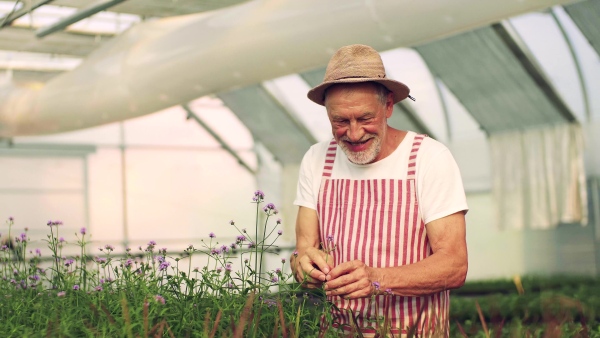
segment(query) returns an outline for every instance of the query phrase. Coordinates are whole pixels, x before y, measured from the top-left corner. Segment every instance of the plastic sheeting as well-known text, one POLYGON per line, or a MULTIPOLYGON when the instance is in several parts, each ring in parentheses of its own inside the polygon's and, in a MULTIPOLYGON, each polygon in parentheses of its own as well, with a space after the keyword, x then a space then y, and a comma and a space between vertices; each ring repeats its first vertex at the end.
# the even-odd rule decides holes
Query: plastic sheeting
POLYGON ((580 124, 557 124, 557 125, 492 134, 489 138, 492 157, 493 194, 495 199, 495 217, 496 225, 501 228, 525 228, 544 229, 556 227, 560 223, 576 223, 587 224, 587 196, 583 158, 584 146, 582 130, 580 124))

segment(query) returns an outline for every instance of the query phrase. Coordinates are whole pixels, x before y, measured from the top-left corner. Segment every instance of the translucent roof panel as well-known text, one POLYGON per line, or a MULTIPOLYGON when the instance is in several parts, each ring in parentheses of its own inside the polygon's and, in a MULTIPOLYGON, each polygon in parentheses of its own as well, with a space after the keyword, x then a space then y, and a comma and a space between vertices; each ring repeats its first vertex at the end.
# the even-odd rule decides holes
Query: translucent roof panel
POLYGON ((567 12, 583 33, 594 47, 597 53, 600 54, 600 26, 598 23, 600 19, 600 1, 594 0, 589 0, 587 1, 581 1, 564 7, 567 12))
POLYGON ((526 71, 509 47, 491 26, 479 29, 416 47, 434 74, 440 78, 484 129, 489 132, 493 132, 567 121, 563 111, 552 103, 547 95, 526 71))
MULTIPOLYGON (((448 140, 446 121, 437 90, 429 69, 419 54, 412 49, 400 48, 380 53, 386 69, 386 75, 391 78, 406 84, 410 89, 411 96, 416 97, 416 102, 408 99, 401 102, 417 113, 417 117, 437 140, 443 142, 447 142, 448 140)), ((421 132, 426 132, 423 130, 415 130, 421 132)))
POLYGON ((316 140, 323 141, 331 139, 332 135, 330 125, 325 108, 309 100, 306 95, 311 87, 297 74, 290 75, 274 79, 263 83, 264 88, 279 101, 279 102, 289 113, 294 115, 298 120, 302 122, 316 140))
MULTIPOLYGON (((103 11, 98 13, 71 25, 65 29, 68 31, 89 34, 107 34, 112 35, 117 34, 127 29, 132 25, 141 21, 140 17, 136 15, 103 11)), ((39 28, 51 25, 66 17, 78 12, 77 8, 49 5, 45 5, 36 9, 31 13, 23 16, 14 21, 12 25, 18 27, 39 28)), ((0 1, 0 12, 3 16, 11 11, 15 2, 10 1, 0 1)), ((18 5, 15 11, 21 7, 18 5)))
POLYGON ((260 85, 254 85, 230 91, 219 93, 218 97, 232 110, 251 132, 254 138, 266 146, 269 151, 283 163, 300 163, 301 159, 310 146, 316 142, 312 135, 301 122, 293 116, 260 85))
POLYGON ((567 43, 557 24, 551 14, 547 13, 530 13, 513 18, 512 17, 509 21, 526 45, 528 49, 541 67, 554 87, 580 122, 586 120, 580 84, 576 68, 567 43))
POLYGON ((71 70, 78 66, 83 59, 74 57, 48 54, 0 50, 0 69, 30 70, 41 71, 64 71, 71 70))
POLYGON ((485 132, 480 127, 476 120, 469 113, 462 104, 450 90, 446 86, 441 80, 437 79, 436 83, 439 89, 440 94, 444 102, 447 111, 450 137, 451 140, 463 140, 482 139, 486 137, 485 132))
MULTIPOLYGON (((600 96, 594 94, 600 92, 600 51, 600 39, 593 39, 593 33, 588 31, 599 30, 597 22, 600 14, 596 15, 591 23, 587 19, 584 23, 579 16, 583 16, 587 17, 588 12, 578 7, 581 6, 592 6, 586 1, 567 6, 563 9, 562 7, 555 7, 553 11, 557 18, 561 23, 565 30, 573 46, 581 67, 583 80, 584 80, 589 108, 590 120, 595 121, 600 120, 600 96), (578 21, 577 25, 575 20, 578 21)), ((597 13, 600 6, 600 2, 596 1, 594 5, 597 13)))

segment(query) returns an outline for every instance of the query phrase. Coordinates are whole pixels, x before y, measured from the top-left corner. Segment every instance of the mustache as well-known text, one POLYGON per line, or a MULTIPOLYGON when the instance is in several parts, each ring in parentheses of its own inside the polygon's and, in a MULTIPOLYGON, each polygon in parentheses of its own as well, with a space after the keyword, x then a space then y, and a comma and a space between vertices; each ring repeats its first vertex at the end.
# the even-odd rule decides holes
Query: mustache
POLYGON ((351 140, 346 136, 341 137, 339 140, 351 143, 363 143, 367 141, 376 137, 377 136, 370 135, 372 136, 365 136, 361 138, 361 139, 357 141, 353 141, 351 140))

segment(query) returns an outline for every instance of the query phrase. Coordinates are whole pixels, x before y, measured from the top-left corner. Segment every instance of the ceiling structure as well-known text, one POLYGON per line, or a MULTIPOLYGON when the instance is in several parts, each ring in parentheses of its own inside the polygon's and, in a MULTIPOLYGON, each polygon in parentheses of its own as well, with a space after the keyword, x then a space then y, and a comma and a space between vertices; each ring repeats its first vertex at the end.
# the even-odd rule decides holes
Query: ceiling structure
MULTIPOLYGON (((447 103, 449 97, 475 120, 476 127, 487 133, 581 120, 552 78, 509 20, 504 20, 485 25, 476 29, 412 46, 428 69, 427 74, 439 99, 440 118, 427 120, 416 102, 403 102, 396 105, 390 125, 428 134, 443 141, 448 141, 453 136, 450 108, 447 103)), ((122 0, 118 1, 66 0, 31 0, 27 1, 0 1, 0 11, 6 13, 0 31, 0 71, 5 70, 5 77, 19 85, 29 85, 34 82, 47 82, 57 76, 77 67, 82 61, 131 27, 154 19, 231 8, 231 6, 253 2, 244 0, 212 1, 184 0, 122 0), (101 12, 41 38, 36 35, 68 18, 107 3, 114 4, 101 12), (24 14, 17 18, 15 14, 24 14)), ((273 91, 264 83, 256 83, 214 93, 282 163, 298 163, 307 148, 322 136, 299 115, 304 107, 296 107, 273 91)), ((597 23, 600 17, 600 0, 588 0, 570 3, 561 8, 576 25, 591 47, 598 53, 600 49, 600 29, 597 23)), ((304 87, 309 88, 321 82, 325 68, 321 67, 298 73, 304 87)), ((580 63, 576 50, 572 57, 579 74, 583 101, 590 101, 585 96, 590 80, 582 78, 587 72, 580 63)), ((562 23, 556 18, 557 9, 548 9, 540 14, 556 19, 556 26, 562 23)), ((560 36, 571 47, 570 36, 560 36)))

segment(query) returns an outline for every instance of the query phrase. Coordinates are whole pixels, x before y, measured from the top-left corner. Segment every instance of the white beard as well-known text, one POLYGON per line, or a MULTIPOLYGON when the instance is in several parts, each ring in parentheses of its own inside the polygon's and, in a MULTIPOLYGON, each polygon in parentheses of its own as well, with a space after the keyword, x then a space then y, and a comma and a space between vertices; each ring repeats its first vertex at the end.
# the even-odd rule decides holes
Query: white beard
POLYGON ((381 140, 379 136, 373 136, 371 145, 368 148, 362 151, 358 152, 354 152, 349 149, 344 141, 348 141, 348 139, 344 137, 337 142, 346 155, 350 162, 361 165, 372 163, 375 159, 379 153, 381 149, 381 140))

